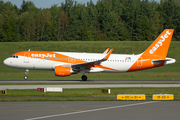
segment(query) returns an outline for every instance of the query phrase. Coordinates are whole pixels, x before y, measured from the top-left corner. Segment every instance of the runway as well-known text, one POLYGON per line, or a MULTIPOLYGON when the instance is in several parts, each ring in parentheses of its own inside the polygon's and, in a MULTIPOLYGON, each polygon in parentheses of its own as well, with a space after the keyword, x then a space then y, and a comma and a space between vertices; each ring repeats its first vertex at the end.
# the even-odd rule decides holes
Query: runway
POLYGON ((89 80, 85 81, 79 80, 0 80, 0 83, 180 83, 180 80, 89 80))
POLYGON ((15 80, 0 80, 0 83, 20 83, 45 83, 47 84, 56 83, 60 85, 0 85, 0 89, 4 89, 8 88, 13 89, 33 89, 49 87, 54 87, 71 88, 105 88, 122 87, 180 87, 180 80, 145 80, 92 80, 88 81, 70 80, 15 80), (71 85, 70 84, 66 85, 61 85, 61 83, 76 83, 71 85), (89 84, 81 84, 83 83, 91 83, 89 84), (101 84, 102 83, 104 84, 101 84), (130 84, 131 83, 133 84, 130 84), (134 84, 135 83, 137 84, 134 84))
POLYGON ((0 113, 1 119, 6 120, 60 120, 58 119, 65 120, 108 120, 112 119, 133 120, 160 120, 158 119, 167 120, 179 120, 179 117, 180 105, 178 101, 64 101, 60 102, 0 102, 0 113))
MULTIPOLYGON (((180 105, 178 101, 54 101, 52 102, 0 102, 0 113, 1 119, 6 120, 12 120, 10 119, 17 120, 60 120, 58 119, 67 120, 93 120, 91 119, 98 120, 106 120, 115 119, 130 120, 134 119, 141 120, 150 120, 155 119, 155 120, 159 119, 168 120, 172 119, 175 120, 179 120, 180 105)), ((156 83, 148 84, 141 84, 141 80, 138 84, 115 84, 120 82, 115 80, 114 83, 108 84, 79 84, 67 85, 69 84, 64 85, 58 84, 60 85, 0 85, 0 89, 4 89, 8 88, 13 89, 36 89, 40 87, 52 87, 73 88, 102 88, 109 87, 107 88, 118 87, 180 87, 180 84, 155 84, 156 83)), ((31 83, 44 83, 43 81, 35 81, 37 82, 28 81, 31 83)), ((15 83, 22 83, 22 81, 15 81, 15 83)), ((44 81, 51 84, 53 81, 44 81)), ((1 84, 6 81, 0 81, 1 84)), ((167 81, 163 81, 164 83, 168 83, 167 81)), ((71 83, 73 81, 66 81, 71 83)), ((10 80, 9 83, 13 83, 10 80)), ((59 81, 54 81, 55 83, 59 81)), ((60 81, 62 83, 65 81, 60 81)), ((180 81, 175 81, 177 83, 180 81)))

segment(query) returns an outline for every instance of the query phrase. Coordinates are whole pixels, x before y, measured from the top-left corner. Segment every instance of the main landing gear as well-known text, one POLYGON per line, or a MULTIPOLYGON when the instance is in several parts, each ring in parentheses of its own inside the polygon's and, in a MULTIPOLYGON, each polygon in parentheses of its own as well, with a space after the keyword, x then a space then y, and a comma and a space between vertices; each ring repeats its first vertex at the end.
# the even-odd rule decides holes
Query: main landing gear
POLYGON ((85 74, 85 70, 83 70, 79 72, 83 74, 81 78, 83 80, 81 81, 86 81, 87 80, 87 76, 85 74))
POLYGON ((28 74, 29 70, 27 68, 25 74, 24 79, 27 80, 28 78, 28 76, 29 72, 28 74))
POLYGON ((81 79, 84 81, 88 80, 87 79, 87 76, 86 75, 82 75, 81 79))

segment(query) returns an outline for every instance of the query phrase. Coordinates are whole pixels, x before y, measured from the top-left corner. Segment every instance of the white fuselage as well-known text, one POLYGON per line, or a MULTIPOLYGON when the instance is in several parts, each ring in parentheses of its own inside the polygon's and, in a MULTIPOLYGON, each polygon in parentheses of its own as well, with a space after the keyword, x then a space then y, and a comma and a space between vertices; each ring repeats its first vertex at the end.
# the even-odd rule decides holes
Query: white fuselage
MULTIPOLYGON (((102 59, 105 55, 106 54, 94 53, 84 53, 66 52, 55 52, 55 53, 63 55, 68 56, 73 59, 58 57, 45 58, 37 57, 32 57, 18 56, 18 58, 13 58, 11 57, 4 60, 4 64, 11 67, 16 68, 24 69, 45 70, 54 70, 55 66, 69 66, 69 67, 77 61, 75 60, 80 60, 88 62, 95 61, 102 59), (62 62, 61 59, 63 60, 64 58, 64 62, 62 62), (58 61, 54 61, 53 61, 54 59, 58 61), (61 60, 59 61, 57 60, 61 60)), ((108 69, 100 68, 94 68, 89 71, 90 72, 126 72, 137 60, 140 56, 141 55, 134 55, 122 54, 124 55, 118 54, 111 54, 111 55, 108 60, 101 63, 101 65, 107 67, 107 68, 111 68, 115 70, 108 69)))

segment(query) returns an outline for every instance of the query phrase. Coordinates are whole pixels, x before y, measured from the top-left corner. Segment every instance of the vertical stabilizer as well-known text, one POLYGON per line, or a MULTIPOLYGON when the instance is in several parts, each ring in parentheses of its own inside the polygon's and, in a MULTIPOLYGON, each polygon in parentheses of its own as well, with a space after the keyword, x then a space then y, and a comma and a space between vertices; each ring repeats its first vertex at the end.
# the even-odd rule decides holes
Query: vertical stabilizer
POLYGON ((158 37, 145 51, 142 55, 143 56, 149 56, 149 57, 151 56, 157 58, 159 57, 159 59, 166 59, 167 54, 169 47, 172 37, 174 30, 175 29, 165 29, 158 37))
POLYGON ((165 29, 157 38, 142 54, 141 53, 137 61, 129 68, 128 72, 133 71, 141 70, 151 68, 162 66, 166 63, 165 62, 167 54, 172 37, 174 30, 175 29, 165 29), (158 60, 158 62, 153 62, 156 60, 158 60))

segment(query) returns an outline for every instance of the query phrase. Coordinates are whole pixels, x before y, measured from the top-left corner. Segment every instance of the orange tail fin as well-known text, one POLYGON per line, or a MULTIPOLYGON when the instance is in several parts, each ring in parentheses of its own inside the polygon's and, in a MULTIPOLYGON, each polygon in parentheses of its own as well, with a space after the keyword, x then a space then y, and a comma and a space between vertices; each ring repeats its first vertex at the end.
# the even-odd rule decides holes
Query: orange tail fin
POLYGON ((133 71, 146 69, 156 67, 163 66, 165 62, 167 53, 168 51, 171 40, 173 33, 174 29, 165 29, 153 43, 142 53, 136 62, 132 65, 128 71, 128 72, 133 71), (159 60, 157 62, 158 64, 153 64, 156 62, 155 60, 159 60), (154 63, 152 62, 154 61, 154 63))
POLYGON ((166 59, 167 54, 171 40, 174 30, 175 29, 165 29, 158 37, 145 51, 142 56, 147 56, 151 57, 150 56, 161 59, 166 59))

